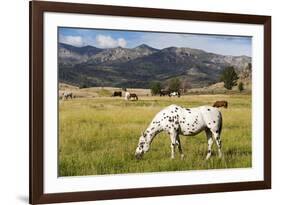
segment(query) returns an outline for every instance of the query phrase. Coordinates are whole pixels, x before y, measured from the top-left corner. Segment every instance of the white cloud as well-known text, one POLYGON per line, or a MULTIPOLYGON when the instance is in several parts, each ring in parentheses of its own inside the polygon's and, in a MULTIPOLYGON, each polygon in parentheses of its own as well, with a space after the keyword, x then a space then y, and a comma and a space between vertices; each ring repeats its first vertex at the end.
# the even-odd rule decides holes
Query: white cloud
POLYGON ((110 48, 119 46, 121 47, 125 47, 127 44, 126 40, 122 38, 114 39, 110 36, 108 35, 98 35, 97 34, 96 39, 97 46, 104 48, 110 48))
POLYGON ((118 38, 117 41, 118 39, 118 45, 122 47, 125 47, 127 44, 126 40, 122 38, 118 38))
POLYGON ((61 35, 59 38, 59 42, 72 45, 75 46, 83 46, 84 42, 83 44, 83 38, 80 36, 65 36, 61 35))

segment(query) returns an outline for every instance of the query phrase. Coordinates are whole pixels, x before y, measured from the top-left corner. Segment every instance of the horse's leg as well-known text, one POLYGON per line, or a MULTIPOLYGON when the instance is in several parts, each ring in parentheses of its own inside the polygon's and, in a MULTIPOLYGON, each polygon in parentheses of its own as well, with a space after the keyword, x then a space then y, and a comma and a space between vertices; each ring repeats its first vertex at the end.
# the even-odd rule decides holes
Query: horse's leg
POLYGON ((210 157, 211 155, 211 150, 213 142, 212 133, 210 130, 211 129, 207 129, 205 130, 206 134, 208 143, 208 152, 206 158, 207 161, 210 157))
POLYGON ((223 157, 222 156, 221 147, 222 146, 221 142, 220 133, 219 133, 216 131, 212 131, 214 139, 215 139, 218 149, 219 158, 223 157))
POLYGON ((175 157, 175 147, 177 146, 176 142, 177 134, 175 130, 171 131, 170 130, 170 134, 171 146, 171 159, 174 159, 175 157))
POLYGON ((184 156, 181 145, 179 134, 178 133, 176 140, 178 147, 181 158, 182 160, 184 157, 184 156))

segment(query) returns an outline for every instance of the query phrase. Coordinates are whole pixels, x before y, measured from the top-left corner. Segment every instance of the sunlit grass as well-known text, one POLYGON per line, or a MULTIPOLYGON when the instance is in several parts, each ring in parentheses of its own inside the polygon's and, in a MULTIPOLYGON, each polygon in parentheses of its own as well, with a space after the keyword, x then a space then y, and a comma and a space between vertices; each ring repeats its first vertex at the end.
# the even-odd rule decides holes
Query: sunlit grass
POLYGON ((138 101, 126 101, 122 98, 101 97, 93 98, 79 98, 72 100, 64 101, 60 101, 59 124, 59 172, 60 176, 71 176, 105 174, 148 172, 173 171, 207 169, 232 168, 251 167, 251 95, 195 95, 193 96, 184 96, 180 98, 158 97, 143 97, 138 101), (229 109, 221 109, 223 116, 223 122, 222 137, 224 158, 220 160, 217 156, 217 150, 215 144, 213 147, 213 156, 206 162, 207 144, 204 131, 197 136, 191 137, 181 136, 182 145, 185 156, 184 160, 180 159, 178 152, 176 154, 176 159, 170 160, 170 141, 168 135, 163 133, 159 134, 152 143, 150 151, 144 156, 143 160, 137 161, 134 157, 134 152, 136 148, 140 134, 150 122, 154 115, 165 107, 171 104, 177 104, 186 107, 192 107, 204 105, 211 105, 217 100, 227 100, 229 103, 229 109))

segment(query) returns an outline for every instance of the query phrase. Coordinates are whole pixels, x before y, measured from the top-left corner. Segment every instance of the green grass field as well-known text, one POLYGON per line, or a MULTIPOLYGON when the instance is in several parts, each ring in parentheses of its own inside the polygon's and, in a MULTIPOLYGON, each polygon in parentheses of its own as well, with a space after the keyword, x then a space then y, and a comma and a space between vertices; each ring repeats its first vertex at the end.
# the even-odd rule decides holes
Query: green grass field
POLYGON ((252 156, 251 141, 251 95, 238 95, 190 95, 179 98, 159 97, 140 97, 140 101, 126 101, 122 98, 103 97, 89 98, 79 98, 71 100, 59 101, 59 175, 64 176, 98 175, 103 174, 135 173, 148 172, 171 171, 192 170, 251 167, 252 156), (211 105, 217 100, 226 100, 230 103, 228 109, 221 108, 223 117, 222 142, 224 158, 220 160, 217 156, 217 148, 214 142, 213 147, 213 154, 210 159, 206 162, 205 157, 207 153, 207 140, 204 132, 192 137, 180 136, 185 157, 182 161, 177 150, 175 160, 170 159, 170 140, 167 134, 163 133, 156 136, 152 144, 149 152, 145 154, 142 160, 136 160, 134 154, 138 141, 141 132, 144 131, 156 113, 165 107, 171 104, 175 104, 187 107, 192 107, 204 105, 211 105))

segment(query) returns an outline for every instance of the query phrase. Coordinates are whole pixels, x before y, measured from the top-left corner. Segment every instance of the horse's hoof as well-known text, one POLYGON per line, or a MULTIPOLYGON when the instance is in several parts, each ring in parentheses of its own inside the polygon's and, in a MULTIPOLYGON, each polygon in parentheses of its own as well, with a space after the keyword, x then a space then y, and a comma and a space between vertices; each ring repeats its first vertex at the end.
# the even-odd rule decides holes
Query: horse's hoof
POLYGON ((210 156, 206 156, 205 160, 209 160, 210 156))
POLYGON ((181 156, 181 160, 182 160, 186 157, 185 156, 183 153, 181 156))

